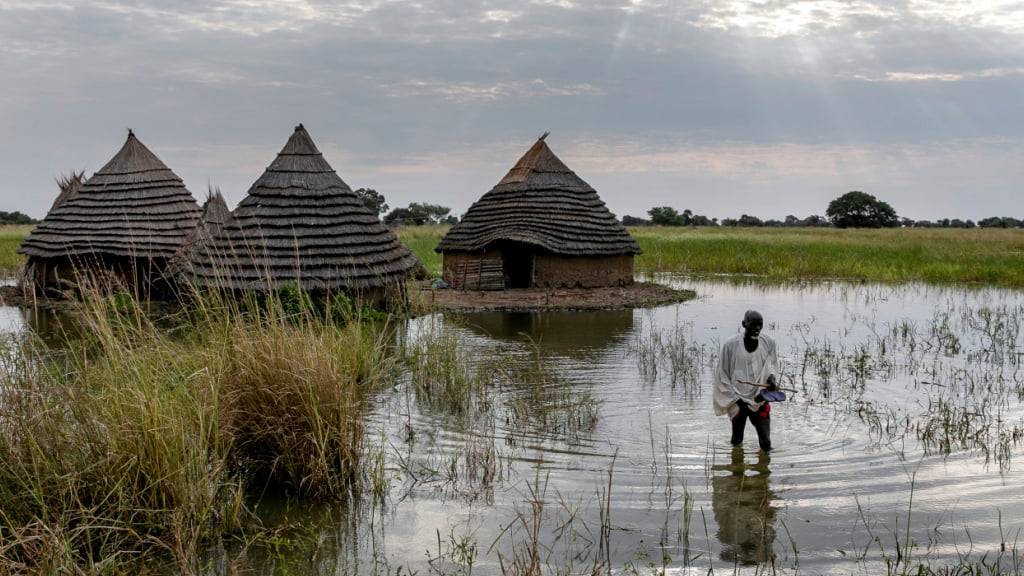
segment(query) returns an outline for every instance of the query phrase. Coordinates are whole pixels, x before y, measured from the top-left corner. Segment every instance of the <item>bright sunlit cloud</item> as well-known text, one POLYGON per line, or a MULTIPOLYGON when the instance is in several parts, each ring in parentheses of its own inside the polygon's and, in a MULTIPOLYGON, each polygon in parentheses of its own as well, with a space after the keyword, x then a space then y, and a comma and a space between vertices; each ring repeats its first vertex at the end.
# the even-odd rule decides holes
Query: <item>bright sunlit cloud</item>
POLYGON ((866 1, 814 0, 779 1, 749 0, 730 0, 725 2, 713 3, 708 10, 696 20, 699 25, 723 29, 738 29, 747 33, 772 37, 802 34, 806 32, 820 32, 841 26, 850 18, 866 16, 880 18, 894 18, 899 12, 883 3, 866 1))
POLYGON ((2 207, 40 215, 52 201, 52 176, 73 169, 96 170, 116 149, 130 126, 197 191, 211 181, 239 199, 297 122, 304 122, 350 183, 378 187, 392 202, 434 200, 460 210, 499 178, 537 135, 551 129, 551 143, 580 172, 607 187, 606 199, 615 210, 639 213, 658 202, 704 203, 702 210, 725 217, 747 198, 779 189, 764 214, 794 213, 847 186, 895 197, 907 211, 1019 210, 1019 154, 1024 142, 1024 8, 1020 1, 841 0, 368 0, 0 0, 0 162, 2 207))

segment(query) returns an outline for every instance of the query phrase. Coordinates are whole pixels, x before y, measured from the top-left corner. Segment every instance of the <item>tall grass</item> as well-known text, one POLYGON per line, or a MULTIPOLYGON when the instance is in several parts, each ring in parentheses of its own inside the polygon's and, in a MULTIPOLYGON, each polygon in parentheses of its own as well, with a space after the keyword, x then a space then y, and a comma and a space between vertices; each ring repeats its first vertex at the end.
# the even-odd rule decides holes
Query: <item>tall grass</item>
POLYGON ((74 310, 86 336, 55 351, 31 339, 4 341, 0 361, 4 381, 0 402, 0 572, 99 572, 123 569, 123 563, 163 558, 176 564, 179 571, 194 571, 205 545, 257 525, 246 505, 268 489, 328 500, 347 496, 360 479, 366 397, 390 379, 393 365, 383 332, 359 321, 340 323, 313 313, 286 316, 272 299, 253 311, 212 295, 171 321, 171 329, 156 324, 137 302, 90 292, 74 310))
POLYGON ((1024 285, 1024 230, 972 229, 968 230, 934 229, 897 229, 863 230, 777 228, 681 228, 640 227, 630 229, 644 252, 636 261, 637 270, 644 272, 755 274, 778 279, 839 278, 890 282, 921 281, 938 283, 970 282, 1019 287, 1024 285))
MULTIPOLYGON (((669 272, 707 274, 754 274, 782 280, 797 279, 836 278, 887 282, 920 281, 935 283, 972 282, 1024 288, 1024 230, 982 229, 910 229, 844 230, 825 228, 716 228, 634 227, 629 230, 638 241, 643 252, 636 260, 637 272, 669 272)), ((441 275, 442 256, 433 251, 450 227, 436 226, 405 226, 397 229, 397 236, 420 260, 431 275, 441 275)), ((15 273, 24 260, 14 252, 31 226, 2 226, 0 230, 0 272, 15 273)))
POLYGON ((403 226, 396 229, 396 233, 400 241, 414 253, 432 276, 439 276, 442 271, 442 255, 433 251, 450 228, 446 225, 428 225, 426 226, 403 226))
MULTIPOLYGON (((971 282, 1014 287, 1024 287, 1024 230, 982 229, 911 229, 845 230, 824 228, 715 228, 636 227, 629 229, 644 251, 636 260, 637 272, 670 272, 704 274, 754 274, 780 280, 834 278, 889 282, 920 281, 935 283, 971 282)), ((399 238, 417 255, 432 274, 440 274, 442 258, 433 250, 447 231, 447 225, 398 228, 399 238)))
POLYGON ((6 275, 8 276, 16 274, 25 261, 25 257, 15 252, 24 238, 32 229, 33 225, 0 225, 0 275, 6 275))

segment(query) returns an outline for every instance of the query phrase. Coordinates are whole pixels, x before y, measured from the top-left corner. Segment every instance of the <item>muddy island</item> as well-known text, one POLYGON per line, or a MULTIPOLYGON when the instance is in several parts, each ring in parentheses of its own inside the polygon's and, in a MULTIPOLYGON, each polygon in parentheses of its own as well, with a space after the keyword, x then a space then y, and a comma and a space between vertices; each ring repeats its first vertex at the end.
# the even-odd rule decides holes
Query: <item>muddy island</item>
POLYGON ((419 282, 409 294, 414 306, 432 307, 446 311, 461 312, 510 311, 601 310, 643 308, 690 300, 696 298, 696 292, 689 290, 679 290, 660 284, 645 282, 636 282, 628 286, 618 286, 591 288, 544 288, 510 289, 498 291, 479 291, 440 289, 431 289, 430 282, 419 282))

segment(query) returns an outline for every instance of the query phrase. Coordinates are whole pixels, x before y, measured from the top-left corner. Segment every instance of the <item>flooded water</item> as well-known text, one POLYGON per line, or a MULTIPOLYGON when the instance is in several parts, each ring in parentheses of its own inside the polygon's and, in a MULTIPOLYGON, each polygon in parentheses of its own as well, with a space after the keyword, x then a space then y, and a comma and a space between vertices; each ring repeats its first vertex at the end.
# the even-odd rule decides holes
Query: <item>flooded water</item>
MULTIPOLYGON (((657 280, 697 291, 698 300, 651 310, 532 314, 491 313, 459 316, 436 315, 411 321, 403 338, 412 343, 440 330, 454 334, 466 358, 485 371, 497 360, 508 369, 463 407, 433 400, 405 380, 377 398, 368 428, 380 495, 345 509, 287 509, 263 505, 266 519, 308 522, 316 527, 253 561, 266 570, 348 574, 412 572, 423 574, 522 572, 540 566, 544 573, 589 573, 595 565, 620 573, 648 573, 664 566, 668 573, 742 572, 885 573, 885 563, 915 558, 944 565, 966 554, 1010 554, 1024 525, 1024 372, 1024 293, 996 289, 830 283, 776 285, 747 281, 662 277, 657 280), (729 446, 729 421, 711 413, 710 383, 720 343, 738 332, 744 311, 753 307, 765 316, 764 334, 776 340, 783 365, 783 386, 797 390, 771 410, 773 452, 761 454, 750 426, 742 449, 729 446)), ((43 320, 9 309, 0 311, 0 326, 10 331, 43 320)))

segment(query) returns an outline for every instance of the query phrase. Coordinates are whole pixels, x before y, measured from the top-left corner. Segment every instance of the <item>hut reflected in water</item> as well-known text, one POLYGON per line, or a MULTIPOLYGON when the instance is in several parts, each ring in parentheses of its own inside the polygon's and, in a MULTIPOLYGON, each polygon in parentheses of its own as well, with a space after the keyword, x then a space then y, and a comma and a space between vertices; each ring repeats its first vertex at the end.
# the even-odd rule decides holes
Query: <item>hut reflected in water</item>
POLYGON ((467 314, 459 322, 472 330, 495 339, 527 343, 531 341, 542 344, 545 351, 559 356, 573 358, 589 358, 597 356, 628 340, 634 326, 634 310, 619 310, 524 312, 486 312, 467 314))

